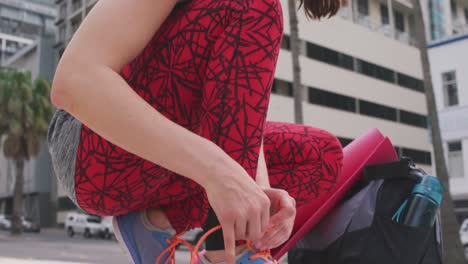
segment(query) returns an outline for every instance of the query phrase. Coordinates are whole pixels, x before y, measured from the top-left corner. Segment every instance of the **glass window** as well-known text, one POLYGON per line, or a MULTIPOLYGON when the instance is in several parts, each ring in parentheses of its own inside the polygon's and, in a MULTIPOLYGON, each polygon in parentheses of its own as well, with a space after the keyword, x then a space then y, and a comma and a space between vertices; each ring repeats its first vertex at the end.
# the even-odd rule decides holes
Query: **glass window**
POLYGON ((369 15, 369 5, 368 0, 358 0, 358 10, 359 14, 366 15, 366 16, 369 15))
POLYGON ((455 142, 449 142, 448 144, 448 148, 449 152, 453 152, 462 151, 462 145, 461 141, 457 141, 455 142))
POLYGON ((307 57, 314 59, 330 64, 343 68, 350 70, 354 70, 354 62, 353 57, 347 55, 327 48, 311 43, 307 42, 307 57))
POLYGON ((455 1, 456 0, 450 0, 451 11, 452 15, 453 18, 457 18, 458 17, 457 10, 457 5, 455 1))
POLYGON ((352 112, 356 112, 356 102, 355 98, 350 97, 314 88, 309 88, 308 95, 308 101, 313 104, 329 107, 346 111, 352 112))
POLYGON ((404 17, 402 13, 396 10, 394 11, 395 27, 396 29, 401 32, 405 32, 405 24, 404 17))
POLYGON ((414 113, 409 112, 402 110, 400 110, 400 122, 406 124, 418 127, 425 128, 427 127, 427 120, 426 116, 414 113))
POLYGON ((464 8, 464 14, 466 23, 468 24, 468 8, 464 8))
POLYGON ((424 85, 422 80, 400 73, 398 73, 397 76, 397 83, 401 86, 412 89, 417 91, 424 92, 424 85))
POLYGON ((458 105, 458 92, 456 76, 456 72, 455 71, 452 71, 443 73, 442 74, 443 89, 444 95, 444 104, 446 107, 458 105))
POLYGON ((401 148, 402 157, 403 156, 409 157, 411 158, 417 163, 426 165, 430 165, 432 164, 431 157, 431 153, 426 151, 422 151, 408 148, 401 148))
POLYGON ((368 76, 376 78, 385 81, 393 83, 395 83, 395 72, 389 69, 358 59, 357 62, 357 71, 368 76))
POLYGON ((382 4, 380 6, 381 22, 384 26, 385 25, 389 24, 389 22, 388 7, 386 5, 382 4))
POLYGON ((448 165, 449 173, 450 177, 456 178, 460 177, 464 177, 464 168, 463 159, 462 146, 462 142, 460 141, 456 141, 454 142, 448 142, 448 165))
POLYGON ((293 95, 293 90, 292 83, 285 81, 277 79, 275 79, 273 85, 272 89, 272 93, 285 96, 292 97, 293 95))
POLYGON ((288 35, 284 35, 282 41, 281 48, 286 50, 290 50, 291 49, 290 44, 290 37, 288 35))
POLYGON ((338 139, 340 142, 342 146, 343 147, 347 146, 349 144, 354 140, 349 138, 338 137, 338 139))
POLYGON ((375 117, 392 121, 397 121, 397 110, 394 108, 389 107, 377 104, 362 100, 359 100, 359 110, 361 114, 369 116, 375 117))

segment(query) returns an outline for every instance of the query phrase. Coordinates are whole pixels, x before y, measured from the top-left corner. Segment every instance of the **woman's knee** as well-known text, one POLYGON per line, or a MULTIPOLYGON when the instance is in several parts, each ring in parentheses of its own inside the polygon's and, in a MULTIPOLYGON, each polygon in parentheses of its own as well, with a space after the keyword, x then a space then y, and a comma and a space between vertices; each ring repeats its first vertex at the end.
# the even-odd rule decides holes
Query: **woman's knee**
POLYGON ((272 165, 289 164, 293 163, 297 165, 305 165, 310 164, 315 165, 319 162, 323 164, 330 172, 337 175, 341 169, 343 157, 342 147, 337 137, 327 131, 312 127, 302 125, 278 122, 267 122, 264 133, 264 148, 267 165, 272 165))

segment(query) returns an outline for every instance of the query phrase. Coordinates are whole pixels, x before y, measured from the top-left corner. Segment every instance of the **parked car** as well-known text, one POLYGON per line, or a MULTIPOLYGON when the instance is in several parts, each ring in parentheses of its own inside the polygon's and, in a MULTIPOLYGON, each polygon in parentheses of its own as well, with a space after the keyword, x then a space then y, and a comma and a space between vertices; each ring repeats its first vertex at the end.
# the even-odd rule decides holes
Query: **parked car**
POLYGON ((4 215, 0 215, 0 230, 9 230, 11 227, 11 221, 4 215))
POLYGON ((82 234, 86 238, 88 238, 101 235, 105 230, 104 226, 101 223, 101 219, 100 217, 77 213, 68 213, 65 222, 65 229, 69 237, 73 237, 76 234, 82 234))
POLYGON ((460 238, 462 243, 465 248, 468 248, 468 219, 465 219, 462 225, 461 224, 460 233, 460 238))
MULTIPOLYGON (((23 217, 21 217, 22 225, 24 231, 27 232, 40 232, 40 227, 39 225, 28 220, 23 217)), ((11 224, 12 226, 11 220, 11 216, 0 215, 0 229, 4 230, 8 230, 11 229, 11 224)))
POLYGON ((21 217, 22 223, 23 228, 25 232, 30 232, 39 233, 41 229, 40 230, 40 225, 29 220, 24 218, 25 217, 21 217))
POLYGON ((101 234, 100 235, 101 237, 107 239, 112 239, 110 238, 114 237, 114 233, 112 221, 112 217, 103 217, 101 220, 101 225, 103 226, 103 230, 101 234))

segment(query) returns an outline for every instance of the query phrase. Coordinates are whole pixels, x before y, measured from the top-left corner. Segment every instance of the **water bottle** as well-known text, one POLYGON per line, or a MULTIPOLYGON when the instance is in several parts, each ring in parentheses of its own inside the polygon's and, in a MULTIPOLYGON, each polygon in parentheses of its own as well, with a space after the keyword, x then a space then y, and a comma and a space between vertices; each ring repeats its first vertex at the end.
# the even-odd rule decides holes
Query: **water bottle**
POLYGON ((399 217, 399 222, 402 224, 413 227, 431 227, 434 225, 438 210, 441 204, 443 192, 443 186, 439 180, 435 177, 426 175, 422 177, 421 182, 415 186, 406 204, 403 217, 399 217))

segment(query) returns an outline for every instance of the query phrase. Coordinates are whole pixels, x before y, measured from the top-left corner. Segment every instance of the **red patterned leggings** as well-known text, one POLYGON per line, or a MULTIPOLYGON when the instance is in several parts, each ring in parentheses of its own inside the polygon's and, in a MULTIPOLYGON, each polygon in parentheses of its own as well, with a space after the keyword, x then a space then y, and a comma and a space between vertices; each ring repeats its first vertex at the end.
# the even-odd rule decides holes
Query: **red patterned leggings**
MULTIPOLYGON (((123 68, 122 76, 136 92, 157 110, 176 123, 214 142, 245 168, 251 178, 256 175, 260 147, 262 140, 271 186, 287 190, 296 200, 299 211, 304 203, 322 203, 331 192, 342 167, 342 148, 337 138, 325 131, 300 125, 274 122, 265 122, 273 78, 282 38, 283 22, 279 0, 252 0, 238 1, 216 0, 194 0, 177 7, 147 46, 133 61, 123 68)), ((112 144, 83 125, 76 158, 75 185, 76 198, 80 207, 91 213, 101 215, 117 215, 157 207, 162 208, 178 231, 202 225, 207 217, 209 205, 203 188, 190 180, 132 154, 112 144)), ((148 141, 148 147, 164 150, 164 146, 154 146, 148 141)))

